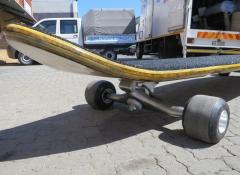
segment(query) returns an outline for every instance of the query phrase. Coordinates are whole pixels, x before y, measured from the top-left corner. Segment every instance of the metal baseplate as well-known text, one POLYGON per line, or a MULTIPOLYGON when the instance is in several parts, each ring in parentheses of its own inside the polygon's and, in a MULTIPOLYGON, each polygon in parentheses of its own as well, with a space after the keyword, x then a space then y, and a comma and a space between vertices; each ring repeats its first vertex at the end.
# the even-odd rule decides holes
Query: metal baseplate
POLYGON ((146 94, 148 94, 149 95, 154 93, 154 90, 156 86, 159 83, 155 82, 146 82, 130 80, 126 80, 122 79, 121 81, 120 79, 120 83, 119 85, 120 89, 121 89, 126 92, 132 92, 138 90, 144 90, 146 94))
POLYGON ((146 82, 130 80, 126 80, 122 79, 120 82, 119 86, 121 90, 125 91, 125 94, 119 94, 121 95, 115 94, 110 94, 108 98, 114 101, 127 104, 129 108, 130 111, 135 111, 140 110, 144 108, 148 109, 148 108, 157 110, 165 113, 171 116, 178 117, 182 117, 184 108, 183 107, 175 106, 168 106, 158 99, 154 97, 154 90, 156 86, 159 83, 155 82, 146 82))

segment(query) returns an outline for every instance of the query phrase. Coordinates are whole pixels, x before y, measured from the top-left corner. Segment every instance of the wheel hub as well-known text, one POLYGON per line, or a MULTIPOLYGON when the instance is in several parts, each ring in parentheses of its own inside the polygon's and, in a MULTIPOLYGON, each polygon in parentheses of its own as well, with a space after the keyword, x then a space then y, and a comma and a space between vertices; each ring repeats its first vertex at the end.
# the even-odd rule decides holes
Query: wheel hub
POLYGON ((113 58, 112 54, 108 53, 107 56, 107 58, 112 59, 113 58))
POLYGON ((228 112, 225 110, 223 111, 222 112, 219 119, 218 130, 220 134, 222 134, 226 131, 228 123, 228 117, 229 119, 228 112))
POLYGON ((103 102, 108 104, 112 102, 112 100, 108 98, 108 95, 112 94, 113 93, 114 93, 112 89, 105 89, 102 93, 102 100, 105 101, 103 102))
POLYGON ((27 62, 31 59, 26 56, 24 55, 23 54, 22 59, 24 62, 27 62))

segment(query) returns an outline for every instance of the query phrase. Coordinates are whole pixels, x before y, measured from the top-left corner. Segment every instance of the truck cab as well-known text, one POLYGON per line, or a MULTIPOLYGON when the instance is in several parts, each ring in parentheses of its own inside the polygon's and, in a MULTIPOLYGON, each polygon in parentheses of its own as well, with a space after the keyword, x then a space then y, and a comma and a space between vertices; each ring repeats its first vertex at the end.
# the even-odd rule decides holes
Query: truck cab
MULTIPOLYGON (((81 19, 79 18, 47 18, 41 20, 34 25, 33 24, 33 28, 35 28, 41 31, 57 36, 74 43, 82 46, 83 44, 81 32, 81 19)), ((17 51, 15 51, 15 58, 19 60, 19 62, 23 65, 31 65, 35 62, 28 57, 17 51)))

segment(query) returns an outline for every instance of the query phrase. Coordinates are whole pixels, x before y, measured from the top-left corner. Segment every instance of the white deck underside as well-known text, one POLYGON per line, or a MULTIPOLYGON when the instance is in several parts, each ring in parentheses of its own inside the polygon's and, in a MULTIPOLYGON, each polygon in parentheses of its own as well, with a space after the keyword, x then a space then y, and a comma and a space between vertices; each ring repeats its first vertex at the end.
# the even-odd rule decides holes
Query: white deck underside
POLYGON ((104 76, 105 75, 101 73, 88 68, 80 64, 63 57, 60 56, 49 52, 42 49, 36 48, 36 47, 13 40, 8 39, 8 43, 14 48, 16 49, 20 52, 32 59, 42 64, 46 65, 55 69, 67 72, 83 74, 100 76, 104 76))

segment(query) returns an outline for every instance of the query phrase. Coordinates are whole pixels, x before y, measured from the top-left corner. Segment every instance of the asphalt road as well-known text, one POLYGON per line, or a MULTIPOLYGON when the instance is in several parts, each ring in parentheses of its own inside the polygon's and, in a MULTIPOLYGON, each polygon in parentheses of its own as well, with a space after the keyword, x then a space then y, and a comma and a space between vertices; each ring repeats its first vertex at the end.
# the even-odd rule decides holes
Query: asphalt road
MULTIPOLYGON (((235 73, 228 77, 209 77, 189 80, 160 83, 156 90, 158 97, 166 100, 173 105, 182 105, 192 96, 196 94, 204 94, 222 97, 229 103, 231 110, 231 119, 229 131, 224 139, 218 145, 209 145, 189 138, 183 133, 181 121, 158 112, 144 111, 130 113, 124 105, 115 104, 113 108, 107 111, 97 111, 90 108, 86 103, 84 96, 85 88, 91 81, 102 78, 60 72, 40 65, 38 66, 10 66, 0 67, 0 174, 9 175, 61 174, 66 175, 70 174, 77 175, 123 175, 127 174, 136 175, 184 174, 201 175, 221 174, 232 175, 240 174, 240 73, 235 73)), ((108 79, 117 86, 118 79, 108 79)))

